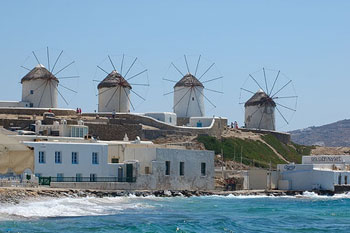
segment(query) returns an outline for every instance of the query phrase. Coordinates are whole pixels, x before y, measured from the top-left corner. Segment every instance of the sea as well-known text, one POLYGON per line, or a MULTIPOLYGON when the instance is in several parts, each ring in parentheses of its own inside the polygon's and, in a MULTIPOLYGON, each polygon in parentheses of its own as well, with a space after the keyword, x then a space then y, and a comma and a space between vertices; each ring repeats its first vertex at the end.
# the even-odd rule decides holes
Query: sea
POLYGON ((94 197, 78 198, 66 198, 52 199, 48 198, 21 202, 17 204, 0 204, 0 232, 118 232, 337 232, 350 232, 350 194, 340 194, 332 196, 320 196, 311 192, 306 192, 301 195, 281 197, 253 196, 217 196, 185 197, 156 197, 152 196, 144 197, 129 196, 125 197, 111 197, 98 198, 94 197))

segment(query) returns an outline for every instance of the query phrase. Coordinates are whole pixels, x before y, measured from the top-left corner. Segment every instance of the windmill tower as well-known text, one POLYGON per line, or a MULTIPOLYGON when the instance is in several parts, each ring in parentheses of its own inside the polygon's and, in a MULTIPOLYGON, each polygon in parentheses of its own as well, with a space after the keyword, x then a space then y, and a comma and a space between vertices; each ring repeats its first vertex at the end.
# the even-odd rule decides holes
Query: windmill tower
POLYGON ((128 81, 124 79, 125 78, 114 69, 109 75, 98 84, 98 109, 99 112, 130 112, 130 91, 132 88, 128 81))
POLYGON ((260 90, 253 95, 245 104, 245 127, 248 128, 262 129, 271 130, 275 131, 275 110, 276 104, 273 99, 268 96, 264 91, 260 89, 260 90))
MULTIPOLYGON (((126 113, 130 112, 130 105, 134 111, 135 109, 134 103, 138 100, 145 100, 145 98, 141 95, 145 95, 145 89, 149 86, 148 79, 147 69, 143 69, 140 73, 136 71, 140 68, 140 64, 136 64, 137 58, 131 60, 127 60, 131 58, 123 55, 120 62, 120 72, 118 72, 110 56, 108 56, 108 60, 113 69, 111 72, 107 72, 105 69, 100 66, 97 66, 98 69, 108 75, 101 81, 97 80, 92 80, 99 83, 97 87, 98 91, 98 112, 121 112, 126 113), (128 63, 132 64, 128 68, 124 75, 123 72, 124 64, 128 63), (131 84, 129 81, 134 78, 139 80, 131 84), (133 102, 131 101, 132 97, 131 94, 135 94, 136 97, 133 102), (142 94, 138 94, 142 92, 144 91, 142 94)), ((115 61, 118 57, 114 57, 115 61)))
MULTIPOLYGON (((186 64, 182 69, 186 69, 187 73, 185 74, 172 62, 169 68, 168 75, 162 80, 175 83, 173 87, 173 91, 169 92, 163 95, 168 95, 173 93, 173 111, 178 115, 176 116, 181 118, 200 117, 205 117, 205 100, 209 102, 215 109, 216 107, 213 103, 213 101, 208 98, 205 92, 212 92, 216 93, 223 94, 223 92, 216 90, 211 89, 204 86, 205 83, 209 83, 215 81, 219 81, 223 79, 223 76, 217 76, 218 70, 215 69, 215 63, 210 63, 210 65, 204 65, 200 66, 201 56, 194 58, 192 62, 195 68, 190 70, 189 60, 191 63, 191 59, 188 60, 186 55, 184 55, 184 63, 180 63, 177 65, 186 64), (174 81, 175 77, 180 74, 182 78, 178 81, 174 81), (205 67, 205 69, 201 70, 202 67, 205 67), (170 73, 174 71, 174 74, 170 73), (201 73, 200 75, 197 73, 201 73)), ((216 88, 221 85, 214 83, 216 88)))
POLYGON ((193 75, 190 73, 188 73, 179 81, 175 84, 174 89, 174 102, 173 109, 175 113, 176 113, 178 117, 203 117, 205 113, 204 104, 204 96, 203 92, 204 88, 203 84, 193 75))
POLYGON ((276 129, 276 112, 278 112, 278 116, 282 118, 284 122, 288 124, 292 116, 296 110, 297 98, 294 88, 292 84, 292 80, 289 79, 279 71, 271 70, 263 68, 264 69, 258 71, 253 74, 250 74, 244 85, 241 89, 240 98, 240 104, 244 104, 245 114, 244 120, 245 128, 252 129, 259 129, 275 131, 276 129), (253 92, 252 89, 257 87, 260 89, 256 92, 253 92), (268 78, 270 76, 275 77, 269 82, 268 78))
POLYGON ((57 89, 59 81, 54 75, 41 64, 39 64, 34 68, 21 79, 22 89, 22 102, 29 102, 31 107, 42 108, 57 108, 57 100, 58 94, 57 89))
POLYGON ((29 57, 33 59, 27 59, 28 64, 25 64, 29 67, 34 67, 32 70, 24 66, 20 66, 28 71, 30 71, 21 79, 22 89, 22 102, 30 102, 30 107, 41 108, 58 108, 58 95, 62 98, 64 102, 68 105, 68 103, 66 99, 69 94, 68 92, 76 94, 77 92, 72 89, 73 83, 68 83, 64 85, 61 82, 79 78, 79 75, 67 75, 67 72, 72 72, 72 69, 67 69, 76 62, 73 61, 62 67, 61 63, 62 56, 63 50, 58 54, 52 67, 50 65, 50 52, 47 46, 45 53, 38 54, 40 58, 45 57, 47 60, 47 68, 39 61, 38 57, 34 51, 32 51, 33 57, 29 57), (59 70, 57 71, 55 71, 55 67, 59 70), (60 70, 57 67, 61 67, 60 70), (61 89, 62 87, 64 91, 61 89))

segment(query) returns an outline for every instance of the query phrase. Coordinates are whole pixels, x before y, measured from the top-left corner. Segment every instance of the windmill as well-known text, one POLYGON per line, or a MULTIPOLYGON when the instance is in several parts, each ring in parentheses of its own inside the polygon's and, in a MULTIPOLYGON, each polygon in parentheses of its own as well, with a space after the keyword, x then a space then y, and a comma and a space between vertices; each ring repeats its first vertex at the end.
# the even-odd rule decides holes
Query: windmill
POLYGON ((216 109, 216 105, 213 102, 212 98, 208 96, 205 92, 217 94, 223 94, 221 82, 223 78, 219 73, 214 63, 202 58, 201 55, 197 56, 188 56, 184 55, 183 61, 171 62, 167 73, 163 79, 165 81, 175 83, 173 87, 173 91, 165 93, 164 96, 173 94, 173 110, 177 115, 177 117, 185 118, 196 117, 201 117, 205 116, 205 101, 209 102, 212 107, 216 109), (209 88, 206 86, 212 84, 215 88, 209 88), (179 78, 180 75, 180 80, 176 82, 179 78))
POLYGON ((45 52, 32 51, 32 56, 27 57, 25 64, 21 66, 24 70, 30 71, 21 79, 22 89, 22 102, 28 102, 30 107, 43 108, 58 108, 58 95, 60 96, 66 105, 69 105, 67 98, 67 92, 75 94, 78 92, 72 89, 72 84, 62 84, 61 82, 79 78, 79 75, 73 75, 70 73, 77 73, 71 68, 75 61, 64 63, 62 61, 63 50, 56 54, 49 54, 53 52, 47 47, 45 52), (52 55, 56 55, 52 68, 50 61, 52 55), (47 68, 40 62, 39 58, 47 61, 47 68), (35 67, 31 69, 27 67, 35 67))
POLYGON ((98 91, 98 112, 130 112, 130 105, 133 110, 135 110, 139 103, 145 101, 145 96, 149 87, 148 70, 144 68, 137 58, 130 57, 123 54, 122 56, 112 56, 108 55, 106 59, 101 64, 97 66, 97 70, 105 74, 97 74, 99 77, 107 75, 103 80, 92 80, 99 83, 97 87, 98 91), (114 64, 120 64, 119 72, 114 64), (127 67, 126 72, 123 72, 125 67, 127 67), (112 69, 109 73, 105 70, 109 70, 112 69), (104 68, 110 66, 110 69, 104 68))
POLYGON ((296 110, 298 96, 296 94, 291 80, 285 76, 282 72, 274 70, 262 68, 262 69, 249 75, 242 87, 240 93, 240 105, 244 104, 245 112, 245 128, 253 129, 276 130, 276 122, 281 128, 281 126, 289 123, 296 110), (276 110, 277 112, 277 118, 282 118, 276 120, 276 110), (255 93, 254 89, 259 89, 255 93))

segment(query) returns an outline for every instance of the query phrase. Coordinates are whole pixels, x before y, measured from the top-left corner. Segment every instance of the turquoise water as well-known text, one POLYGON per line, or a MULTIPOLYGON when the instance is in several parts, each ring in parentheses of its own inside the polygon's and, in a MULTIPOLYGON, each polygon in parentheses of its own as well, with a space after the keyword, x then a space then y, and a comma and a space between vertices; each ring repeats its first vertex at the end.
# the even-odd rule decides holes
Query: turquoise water
POLYGON ((23 202, 17 205, 0 204, 0 232, 350 232, 350 195, 340 195, 333 197, 322 197, 312 193, 307 193, 298 197, 219 197, 215 196, 183 198, 185 197, 167 198, 145 197, 147 198, 129 197, 103 198, 75 198, 47 199, 33 202, 23 202))

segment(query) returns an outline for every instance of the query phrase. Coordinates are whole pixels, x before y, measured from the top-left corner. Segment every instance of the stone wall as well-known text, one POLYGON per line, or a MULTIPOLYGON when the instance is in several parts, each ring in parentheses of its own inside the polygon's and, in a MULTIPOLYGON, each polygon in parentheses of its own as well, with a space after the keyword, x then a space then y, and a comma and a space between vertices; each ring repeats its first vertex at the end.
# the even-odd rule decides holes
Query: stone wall
POLYGON ((100 140, 123 140, 125 133, 127 134, 129 139, 131 140, 135 140, 136 136, 142 136, 142 127, 141 125, 131 124, 125 124, 121 125, 117 124, 99 124, 85 123, 84 125, 88 126, 89 128, 89 134, 94 136, 98 136, 100 140))
POLYGON ((23 115, 43 115, 44 112, 48 112, 50 109, 56 116, 75 115, 76 115, 76 111, 72 109, 62 109, 56 108, 58 109, 52 108, 53 109, 45 108, 10 108, 0 107, 0 114, 4 114, 23 115))
POLYGON ((286 144, 289 144, 291 141, 291 134, 282 132, 272 131, 265 130, 251 129, 241 128, 239 129, 245 132, 250 132, 264 134, 271 134, 275 136, 278 140, 286 144))
POLYGON ((29 129, 29 127, 30 125, 35 123, 35 121, 34 120, 26 119, 0 119, 0 125, 4 127, 5 129, 9 129, 11 127, 20 127, 22 129, 29 129))

